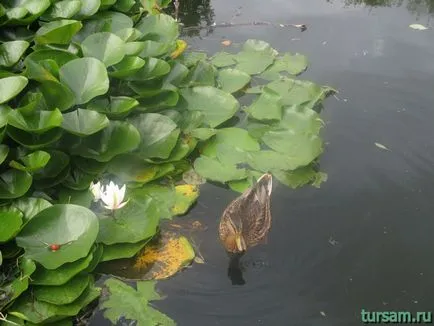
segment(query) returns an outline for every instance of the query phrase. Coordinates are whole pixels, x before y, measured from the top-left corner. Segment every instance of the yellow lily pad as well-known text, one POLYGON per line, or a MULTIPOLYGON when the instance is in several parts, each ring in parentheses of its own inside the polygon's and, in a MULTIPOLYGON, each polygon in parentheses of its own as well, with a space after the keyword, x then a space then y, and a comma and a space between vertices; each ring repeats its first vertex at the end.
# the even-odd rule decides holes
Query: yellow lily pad
POLYGON ((182 185, 175 186, 175 203, 171 210, 174 215, 182 215, 186 213, 191 206, 197 199, 199 195, 199 188, 197 185, 186 184, 182 185))
POLYGON ((187 47, 187 43, 183 40, 177 40, 176 43, 176 47, 175 51, 172 52, 170 56, 171 56, 172 59, 174 59, 176 58, 184 52, 187 47))
POLYGON ((187 238, 183 236, 179 236, 174 233, 168 232, 164 232, 161 236, 160 240, 157 244, 146 246, 137 257, 133 268, 138 272, 145 271, 145 274, 140 278, 159 280, 167 278, 173 275, 183 268, 189 265, 195 256, 195 252, 187 238))

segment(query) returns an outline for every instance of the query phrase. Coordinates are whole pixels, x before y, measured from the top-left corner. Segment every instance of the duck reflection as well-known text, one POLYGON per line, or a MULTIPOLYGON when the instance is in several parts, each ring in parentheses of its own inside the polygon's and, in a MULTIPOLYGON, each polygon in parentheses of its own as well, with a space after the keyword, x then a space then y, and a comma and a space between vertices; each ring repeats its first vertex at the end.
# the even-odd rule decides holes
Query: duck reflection
POLYGON ((232 285, 243 285, 246 283, 243 277, 243 273, 242 268, 240 262, 241 257, 245 254, 243 253, 230 253, 229 256, 228 274, 227 274, 232 283, 232 285))

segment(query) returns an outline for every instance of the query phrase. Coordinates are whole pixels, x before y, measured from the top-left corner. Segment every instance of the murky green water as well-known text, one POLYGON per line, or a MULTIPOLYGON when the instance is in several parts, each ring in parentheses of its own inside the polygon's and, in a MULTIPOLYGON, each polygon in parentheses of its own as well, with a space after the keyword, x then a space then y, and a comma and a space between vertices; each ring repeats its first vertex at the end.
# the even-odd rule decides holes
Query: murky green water
MULTIPOLYGON (((434 30, 414 31, 407 26, 412 23, 431 24, 434 1, 365 1, 376 6, 364 6, 362 1, 290 0, 237 0, 191 1, 181 0, 181 16, 186 25, 209 25, 231 20, 235 16, 234 22, 267 21, 278 23, 308 24, 308 31, 261 26, 230 27, 190 32, 189 44, 194 48, 214 52, 219 51, 223 38, 241 43, 250 38, 264 39, 280 51, 301 52, 311 60, 309 70, 301 77, 337 88, 339 100, 332 98, 327 100, 322 116, 327 124, 322 135, 328 144, 321 160, 322 170, 328 173, 329 179, 320 189, 306 188, 295 191, 279 185, 274 190, 272 200, 273 225, 267 246, 258 246, 245 255, 242 266, 245 286, 233 285, 227 274, 227 257, 218 240, 217 233, 218 217, 236 193, 209 185, 203 187, 200 202, 187 217, 207 225, 209 229, 195 238, 206 261, 204 265, 198 264, 157 286, 168 297, 155 305, 183 326, 198 325, 246 326, 251 325, 289 326, 328 325, 361 325, 360 309, 383 311, 399 310, 432 311, 434 299, 434 132, 434 30), (387 146, 391 151, 384 151, 375 146, 376 142, 387 146)), ((97 317, 94 325, 109 325, 97 317)))

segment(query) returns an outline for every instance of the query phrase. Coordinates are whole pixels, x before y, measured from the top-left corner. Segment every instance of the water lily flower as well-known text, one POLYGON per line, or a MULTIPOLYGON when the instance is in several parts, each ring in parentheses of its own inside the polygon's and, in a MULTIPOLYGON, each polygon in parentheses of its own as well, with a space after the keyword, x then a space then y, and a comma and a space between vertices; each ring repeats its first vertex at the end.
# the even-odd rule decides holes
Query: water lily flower
POLYGON ((120 189, 118 185, 116 185, 111 181, 108 186, 107 185, 101 193, 101 199, 105 205, 104 206, 104 207, 113 211, 114 210, 119 209, 123 207, 128 203, 129 199, 127 201, 123 202, 125 194, 126 189, 126 185, 125 185, 121 188, 120 189))
POLYGON ((101 196, 102 190, 100 182, 96 182, 98 183, 92 183, 90 186, 90 190, 92 193, 94 197, 94 201, 96 202, 101 199, 101 196))

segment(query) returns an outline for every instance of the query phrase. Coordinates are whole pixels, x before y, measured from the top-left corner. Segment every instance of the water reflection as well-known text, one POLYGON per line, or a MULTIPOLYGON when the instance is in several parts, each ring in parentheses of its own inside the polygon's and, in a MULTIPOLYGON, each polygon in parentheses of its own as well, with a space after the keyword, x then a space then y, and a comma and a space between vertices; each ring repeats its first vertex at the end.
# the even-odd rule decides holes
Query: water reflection
MULTIPOLYGON (((344 0, 343 2, 345 6, 354 6, 363 5, 371 7, 404 7, 411 13, 416 15, 427 14, 434 14, 434 0, 373 0, 344 0)), ((325 0, 328 2, 336 2, 336 0, 325 0)))
MULTIPOLYGON (((212 25, 214 21, 214 12, 211 4, 211 0, 179 0, 178 16, 179 20, 187 27, 198 27, 194 29, 187 29, 185 35, 192 37, 199 35, 201 28, 208 27, 212 25)), ((174 12, 174 8, 173 4, 170 10, 174 12)))
POLYGON ((246 283, 243 277, 243 271, 240 262, 240 260, 243 255, 244 254, 231 254, 229 258, 228 275, 228 276, 232 283, 232 285, 243 285, 246 283))

